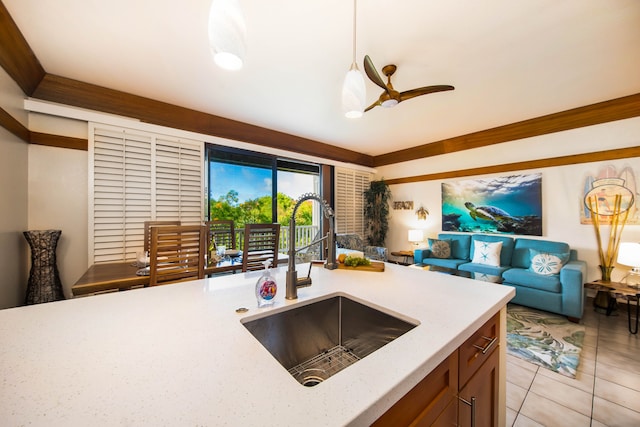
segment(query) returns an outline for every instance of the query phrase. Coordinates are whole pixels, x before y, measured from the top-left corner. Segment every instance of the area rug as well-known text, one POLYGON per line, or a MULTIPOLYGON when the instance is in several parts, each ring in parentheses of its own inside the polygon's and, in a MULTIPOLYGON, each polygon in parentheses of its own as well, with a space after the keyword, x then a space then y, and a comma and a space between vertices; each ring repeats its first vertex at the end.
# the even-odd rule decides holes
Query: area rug
POLYGON ((566 317, 513 304, 508 304, 507 311, 507 353, 571 378, 575 378, 586 331, 584 326, 568 321, 566 317))

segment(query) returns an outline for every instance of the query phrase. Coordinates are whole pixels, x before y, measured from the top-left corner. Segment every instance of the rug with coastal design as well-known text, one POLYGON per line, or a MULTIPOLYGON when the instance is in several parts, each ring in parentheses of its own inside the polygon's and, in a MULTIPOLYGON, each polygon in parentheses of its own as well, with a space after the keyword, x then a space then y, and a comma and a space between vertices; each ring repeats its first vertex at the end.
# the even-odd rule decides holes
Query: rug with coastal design
POLYGON ((570 322, 566 317, 513 304, 508 304, 507 311, 507 353, 571 378, 575 378, 585 335, 586 328, 582 325, 570 322))

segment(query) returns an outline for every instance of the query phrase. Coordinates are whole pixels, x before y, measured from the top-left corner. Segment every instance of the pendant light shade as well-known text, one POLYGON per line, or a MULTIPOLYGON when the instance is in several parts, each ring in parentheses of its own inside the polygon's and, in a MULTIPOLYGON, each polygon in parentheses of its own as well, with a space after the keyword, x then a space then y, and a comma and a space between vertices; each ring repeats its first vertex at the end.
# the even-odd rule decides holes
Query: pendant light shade
POLYGON ((351 66, 344 79, 342 91, 342 105, 344 113, 347 118, 359 118, 363 115, 366 101, 366 95, 365 80, 356 63, 356 13, 357 7, 356 0, 354 0, 353 27, 353 53, 351 66))
POLYGON ((208 30, 210 47, 216 64, 224 69, 231 70, 237 70, 242 68, 244 61, 246 49, 246 28, 244 18, 238 0, 213 0, 211 5, 209 17, 209 26, 208 30))
POLYGON ((346 75, 344 80, 342 92, 342 102, 344 114, 348 118, 358 118, 362 116, 364 111, 365 105, 366 90, 364 78, 354 61, 346 75))

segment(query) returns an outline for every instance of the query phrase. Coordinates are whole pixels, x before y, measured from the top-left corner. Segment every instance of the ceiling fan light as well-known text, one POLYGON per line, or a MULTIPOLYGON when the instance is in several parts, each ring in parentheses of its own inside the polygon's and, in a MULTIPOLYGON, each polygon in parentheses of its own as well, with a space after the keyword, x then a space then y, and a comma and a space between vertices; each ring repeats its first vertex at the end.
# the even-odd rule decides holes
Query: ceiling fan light
POLYGON ((381 104, 382 107, 387 108, 391 108, 397 105, 398 103, 399 102, 395 99, 390 99, 383 101, 381 104))
POLYGON ((209 41, 210 47, 214 58, 214 62, 223 69, 232 70, 237 70, 242 68, 246 51, 246 28, 244 18, 238 0, 213 0, 210 8, 208 29, 209 41))
POLYGON ((346 75, 343 83, 342 94, 342 104, 344 113, 347 118, 358 118, 362 116, 364 112, 366 94, 365 81, 362 74, 354 62, 346 75))

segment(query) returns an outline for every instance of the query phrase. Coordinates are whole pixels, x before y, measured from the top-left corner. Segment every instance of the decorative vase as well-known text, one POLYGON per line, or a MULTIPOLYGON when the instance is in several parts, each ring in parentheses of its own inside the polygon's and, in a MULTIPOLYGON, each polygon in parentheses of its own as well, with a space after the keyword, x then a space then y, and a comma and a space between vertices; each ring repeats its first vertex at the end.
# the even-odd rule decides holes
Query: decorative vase
POLYGON ((31 248, 31 265, 30 274, 27 287, 26 302, 27 305, 61 300, 65 298, 56 262, 56 251, 57 243, 61 234, 61 230, 35 230, 22 232, 31 248))
POLYGON ((614 266, 606 266, 600 265, 601 273, 601 280, 605 282, 610 282, 611 280, 611 273, 614 268, 614 266))

